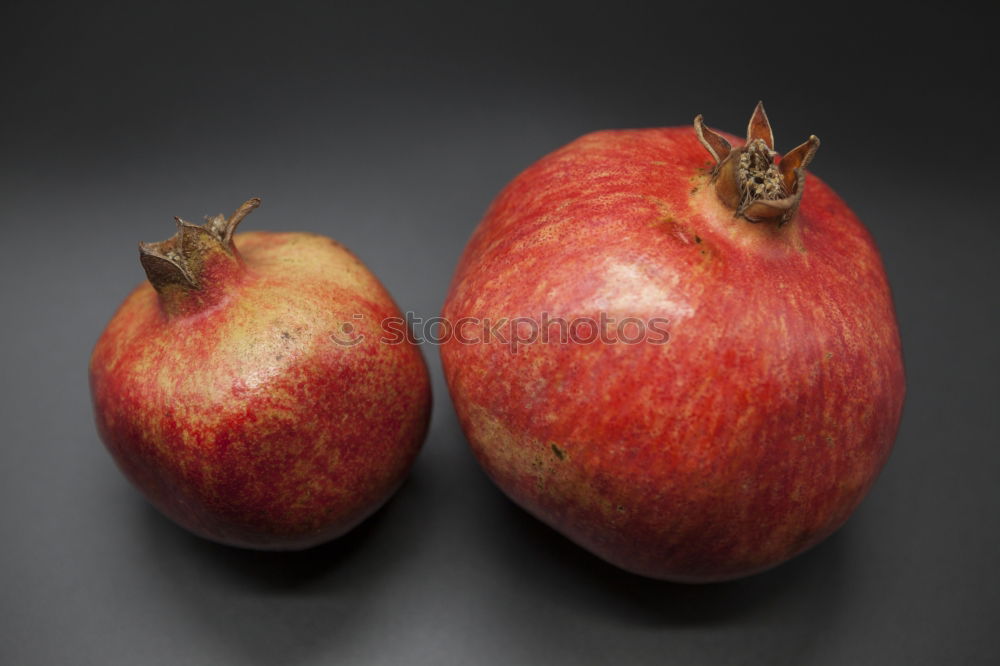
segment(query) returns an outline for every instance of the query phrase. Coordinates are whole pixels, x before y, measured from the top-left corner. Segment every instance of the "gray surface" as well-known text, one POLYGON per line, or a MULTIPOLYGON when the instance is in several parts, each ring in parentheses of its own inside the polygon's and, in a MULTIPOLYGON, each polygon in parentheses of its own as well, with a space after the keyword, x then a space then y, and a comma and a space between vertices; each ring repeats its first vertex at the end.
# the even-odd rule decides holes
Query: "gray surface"
MULTIPOLYGON (((863 19, 810 9, 810 31, 786 9, 769 4, 765 40, 703 26, 705 9, 650 11, 616 4, 559 11, 527 5, 372 7, 364 10, 206 6, 139 10, 129 4, 50 7, 24 3, 5 9, 0 117, 0 208, 4 253, 0 266, 0 411, 0 664, 599 664, 888 664, 997 663, 1000 607, 998 362, 997 165, 982 137, 997 116, 996 99, 977 77, 998 65, 982 18, 912 8, 904 15, 863 19), (896 450, 874 490, 847 527, 817 549, 772 572, 732 584, 692 587, 652 582, 619 572, 568 543, 515 508, 487 480, 468 453, 442 381, 436 349, 428 348, 436 399, 432 431, 409 482, 383 511, 340 542, 297 555, 258 554, 216 546, 187 535, 151 510, 115 469, 92 428, 85 373, 90 349, 115 307, 141 277, 134 242, 169 236, 173 217, 228 211, 251 194, 265 198, 246 228, 311 230, 332 235, 351 247, 377 272, 405 309, 436 315, 461 248, 494 193, 522 167, 578 135, 597 128, 684 124, 701 111, 713 126, 739 131, 758 97, 766 101, 782 150, 815 131, 825 141, 814 167, 865 219, 883 251, 902 325, 909 381, 908 402, 896 450), (781 37, 798 46, 776 61, 781 37)), ((752 24, 749 13, 718 9, 732 31, 752 24)))

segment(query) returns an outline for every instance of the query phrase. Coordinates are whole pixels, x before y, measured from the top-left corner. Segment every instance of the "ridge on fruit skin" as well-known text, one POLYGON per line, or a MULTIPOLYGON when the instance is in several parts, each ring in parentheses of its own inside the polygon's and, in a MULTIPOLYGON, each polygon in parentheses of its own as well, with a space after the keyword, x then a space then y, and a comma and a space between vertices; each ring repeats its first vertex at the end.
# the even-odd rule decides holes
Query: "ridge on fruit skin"
POLYGON ((514 355, 500 345, 446 343, 440 348, 446 381, 470 447, 491 479, 516 503, 581 546, 621 568, 653 578, 687 582, 725 581, 768 569, 819 543, 847 520, 871 486, 890 453, 898 427, 905 390, 899 336, 889 287, 877 250, 861 222, 824 182, 804 170, 819 141, 811 139, 774 165, 769 122, 759 106, 745 142, 703 126, 603 131, 583 136, 532 164, 501 191, 470 239, 457 268, 442 313, 445 318, 599 318, 669 319, 667 344, 526 344, 514 355), (739 156, 746 155, 770 186, 739 197, 739 156))
POLYGON ((149 279, 130 293, 97 342, 90 362, 90 381, 97 429, 116 463, 133 484, 166 516, 198 535, 230 545, 267 550, 301 549, 332 539, 351 529, 388 499, 405 478, 424 440, 430 414, 430 387, 426 366, 416 345, 380 345, 377 327, 382 318, 400 316, 399 309, 374 275, 350 252, 331 239, 309 233, 234 233, 236 225, 261 202, 252 198, 230 217, 216 216, 197 226, 179 219, 177 234, 166 242, 140 244, 140 257, 149 279), (357 340, 340 345, 345 322, 352 325, 357 340))

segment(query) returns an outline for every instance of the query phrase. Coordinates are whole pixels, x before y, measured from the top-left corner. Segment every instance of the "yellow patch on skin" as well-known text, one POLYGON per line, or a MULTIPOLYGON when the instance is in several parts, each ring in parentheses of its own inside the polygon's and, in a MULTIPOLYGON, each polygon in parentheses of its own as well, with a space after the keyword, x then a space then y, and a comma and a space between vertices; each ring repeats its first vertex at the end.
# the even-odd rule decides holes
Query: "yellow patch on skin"
POLYGON ((573 462, 568 447, 554 446, 564 453, 562 457, 554 453, 552 443, 511 431, 500 420, 481 407, 470 404, 468 412, 468 429, 470 442, 491 473, 515 483, 503 483, 502 487, 510 491, 518 488, 517 479, 531 478, 540 498, 514 497, 528 509, 540 501, 565 508, 575 513, 587 514, 592 521, 595 508, 605 522, 611 525, 619 521, 624 509, 619 510, 619 505, 592 486, 586 469, 573 462))
POLYGON ((329 281, 346 290, 354 291, 363 296, 376 301, 385 291, 372 274, 356 256, 339 243, 326 237, 314 234, 298 232, 290 233, 248 232, 234 235, 234 242, 246 261, 262 271, 273 269, 276 274, 283 272, 295 276, 296 280, 307 281, 311 279, 329 281))

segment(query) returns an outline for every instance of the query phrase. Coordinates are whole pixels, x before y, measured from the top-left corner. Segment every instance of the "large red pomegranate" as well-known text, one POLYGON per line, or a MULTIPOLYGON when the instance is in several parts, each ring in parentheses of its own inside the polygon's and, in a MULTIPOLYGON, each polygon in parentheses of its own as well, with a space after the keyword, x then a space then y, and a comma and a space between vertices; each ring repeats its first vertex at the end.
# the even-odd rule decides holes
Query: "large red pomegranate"
POLYGON ((402 482, 423 442, 429 418, 430 390, 426 367, 418 348, 406 341, 387 345, 382 339, 380 322, 401 315, 386 290, 355 256, 329 238, 305 233, 233 233, 239 223, 260 201, 252 198, 231 217, 215 216, 199 226, 178 219, 177 235, 162 243, 140 244, 140 259, 149 279, 132 292, 110 322, 94 349, 90 365, 90 380, 97 425, 103 441, 126 476, 167 516, 200 536, 231 545, 263 549, 301 549, 345 533, 384 503, 402 482))
POLYGON ((888 456, 896 434, 904 397, 904 375, 895 315, 882 263, 867 231, 833 190, 804 170, 820 143, 814 136, 776 162, 771 128, 760 104, 750 122, 746 143, 710 130, 697 118, 693 127, 593 132, 534 163, 502 191, 473 235, 457 269, 443 312, 457 332, 441 348, 447 381, 464 431, 485 472, 517 503, 582 546, 622 568, 653 578, 695 582, 731 579, 767 569, 816 544, 843 524, 869 489, 888 456))

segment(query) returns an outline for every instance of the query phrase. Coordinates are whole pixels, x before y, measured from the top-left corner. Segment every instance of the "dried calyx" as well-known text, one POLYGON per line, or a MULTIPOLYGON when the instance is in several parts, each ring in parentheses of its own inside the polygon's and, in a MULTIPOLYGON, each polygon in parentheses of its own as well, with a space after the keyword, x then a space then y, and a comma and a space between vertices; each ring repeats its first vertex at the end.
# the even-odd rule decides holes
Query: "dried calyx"
POLYGON ((700 141, 716 161, 712 176, 718 198, 734 210, 734 214, 752 222, 775 221, 781 226, 794 217, 804 191, 805 181, 805 168, 812 159, 820 143, 815 135, 788 153, 776 165, 773 133, 762 104, 759 101, 749 122, 745 146, 734 148, 723 136, 704 125, 701 114, 694 119, 695 131, 700 141))
POLYGON ((233 233, 240 222, 261 203, 260 198, 252 198, 243 204, 229 217, 218 215, 206 218, 205 224, 197 225, 176 217, 177 231, 175 235, 165 241, 139 244, 140 260, 150 282, 161 294, 176 286, 188 291, 201 289, 204 269, 209 262, 220 259, 237 264, 239 260, 232 239, 233 233))

